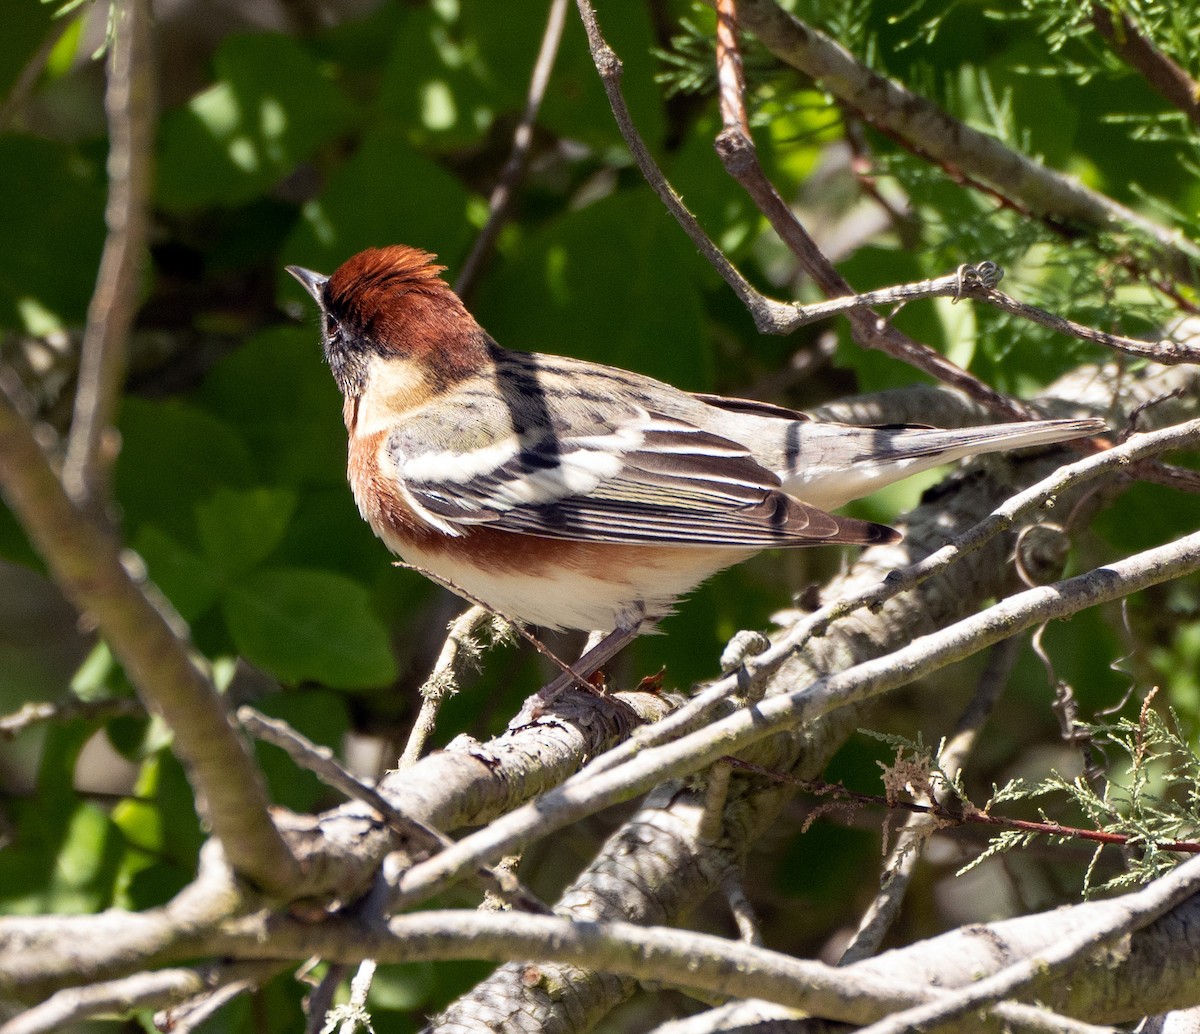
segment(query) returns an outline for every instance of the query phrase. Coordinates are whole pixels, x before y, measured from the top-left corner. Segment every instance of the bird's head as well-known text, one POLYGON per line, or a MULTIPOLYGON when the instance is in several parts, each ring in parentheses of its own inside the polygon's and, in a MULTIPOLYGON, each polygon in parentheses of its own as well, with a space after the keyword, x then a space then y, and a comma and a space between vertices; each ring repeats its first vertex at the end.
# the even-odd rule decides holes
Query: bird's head
POLYGON ((421 364, 440 382, 450 382, 474 368, 486 353, 488 338, 440 274, 446 267, 436 264, 434 255, 406 245, 395 245, 383 248, 372 248, 353 255, 329 277, 295 265, 286 268, 316 301, 323 319, 322 338, 324 353, 340 390, 348 398, 358 397, 365 390, 373 361, 397 359, 421 364))

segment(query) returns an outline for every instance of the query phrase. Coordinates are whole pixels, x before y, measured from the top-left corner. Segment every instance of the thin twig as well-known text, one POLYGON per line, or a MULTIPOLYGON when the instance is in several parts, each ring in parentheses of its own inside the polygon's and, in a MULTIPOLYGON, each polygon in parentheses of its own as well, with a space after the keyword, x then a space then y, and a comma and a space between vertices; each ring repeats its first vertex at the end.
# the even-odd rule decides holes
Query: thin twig
POLYGON ((331 963, 318 984, 306 998, 304 1004, 307 1015, 304 1034, 323 1034, 328 1028, 328 1014, 334 1007, 334 997, 349 967, 343 963, 331 963))
POLYGON ((697 248, 728 284, 749 311, 757 327, 764 332, 772 332, 770 328, 786 325, 796 306, 767 299, 751 286, 704 231, 655 163, 633 121, 619 86, 623 70, 620 60, 601 34, 591 0, 577 0, 577 5, 587 33, 591 55, 606 93, 619 130, 643 176, 697 248))
MULTIPOLYGON (((839 959, 839 965, 845 965, 876 954, 899 912, 921 855, 921 847, 932 827, 929 817, 939 818, 946 809, 940 801, 931 801, 941 811, 915 807, 884 864, 880 890, 864 914, 854 935, 839 959)), ((951 779, 957 778, 982 727, 1007 681, 1019 651, 1021 638, 1013 637, 994 645, 971 700, 959 720, 956 733, 943 747, 938 756, 938 767, 951 779)))
POLYGON ((93 1016, 159 1007, 176 1003, 232 985, 239 990, 261 983, 285 968, 287 964, 274 961, 250 961, 195 968, 175 968, 143 973, 77 988, 64 989, 0 1026, 0 1034, 44 1034, 65 1028, 93 1016))
POLYGON ((1092 23, 1097 32, 1126 64, 1140 73, 1148 85, 1180 111, 1196 126, 1200 126, 1200 85, 1177 63, 1157 48, 1124 11, 1110 3, 1093 0, 1091 7, 1092 23))
MULTIPOLYGON (((816 780, 803 780, 784 773, 774 772, 752 763, 729 757, 724 760, 731 767, 783 785, 790 785, 831 800, 841 800, 936 818, 943 826, 982 825, 1034 834, 1120 847, 1147 842, 1145 837, 1114 833, 1081 827, 1065 826, 1056 822, 1015 819, 986 812, 966 801, 961 808, 948 806, 937 801, 927 802, 904 800, 883 795, 851 790, 840 784, 831 784, 816 780)), ((1153 841, 1154 848, 1181 854, 1200 854, 1200 841, 1192 840, 1153 841)), ((951 776, 952 770, 944 770, 951 776)))
POLYGON ((1020 301, 976 280, 964 286, 964 294, 970 297, 1032 322, 1039 324, 1064 335, 1099 344, 1135 357, 1146 359, 1165 365, 1200 362, 1200 346, 1190 341, 1186 342, 1166 338, 1156 341, 1145 341, 1099 331, 1020 301))
POLYGON ((491 612, 482 606, 474 605, 450 623, 447 636, 430 675, 420 689, 421 705, 397 767, 403 769, 410 767, 420 756, 434 731, 439 710, 446 697, 456 691, 458 678, 465 663, 471 659, 477 651, 473 648, 473 635, 484 622, 492 619, 491 612))
POLYGON ((737 42, 737 29, 736 12, 734 0, 716 0, 716 40, 718 96, 722 123, 725 128, 734 128, 749 139, 750 135, 749 120, 745 103, 745 79, 742 57, 737 42))
POLYGON ((738 871, 732 868, 725 875, 721 882, 721 889, 737 927, 740 940, 744 943, 761 946, 763 942, 759 921, 738 871))
POLYGON ((70 497, 96 515, 104 514, 109 472, 117 452, 112 428, 126 364, 126 351, 148 236, 155 111, 153 68, 148 0, 119 0, 114 7, 105 104, 108 120, 110 144, 108 163, 109 190, 105 213, 107 232, 83 339, 74 413, 63 466, 63 482, 70 497))
MULTIPOLYGON (((796 257, 803 270, 830 299, 855 295, 852 287, 825 256, 786 201, 779 194, 763 170, 744 116, 744 97, 722 99, 723 128, 716 141, 716 149, 729 175, 743 187, 778 235, 796 257)), ((995 390, 933 349, 902 334, 889 321, 859 307, 846 312, 856 340, 865 348, 877 349, 961 391, 985 405, 991 411, 1009 418, 1030 419, 1035 415, 1028 406, 995 390)), ((720 66, 735 63, 740 67, 734 0, 718 0, 718 80, 722 92, 744 90, 741 75, 721 70, 720 66)))
POLYGON ((353 1034, 361 1026, 368 1031, 372 1031, 369 1014, 367 1010, 367 1000, 377 966, 373 959, 365 959, 360 964, 351 982, 351 992, 349 1001, 343 1008, 345 1017, 340 1025, 338 1034, 353 1034))
POLYGON ((933 162, 989 185, 1039 217, 1058 226, 1084 226, 1094 231, 1123 231, 1150 238, 1159 263, 1178 278, 1194 283, 1200 250, 1194 243, 1085 186, 1073 177, 1056 172, 986 134, 969 127, 895 81, 878 75, 830 37, 785 11, 775 0, 738 0, 740 23, 780 60, 804 73, 875 127, 933 162))
MULTIPOLYGON (((237 712, 238 719, 251 734, 284 750, 296 764, 318 776, 322 781, 352 799, 361 800, 375 810, 396 834, 412 841, 420 850, 435 851, 452 846, 454 841, 440 831, 401 812, 373 787, 358 779, 336 760, 332 750, 326 746, 312 742, 283 721, 269 717, 245 704, 237 712)), ((515 875, 482 865, 477 871, 478 877, 490 891, 514 906, 530 912, 550 915, 550 909, 516 879, 515 875)))
POLYGON ((551 0, 546 26, 534 66, 523 112, 514 132, 511 151, 489 199, 489 215, 459 273, 454 285, 455 293, 464 298, 469 295, 484 259, 491 249, 507 217, 515 189, 526 167, 533 139, 533 130, 559 49, 566 18, 567 0, 551 0))
MULTIPOLYGON (((154 1017, 155 1030, 168 1031, 172 1034, 191 1034, 202 1029, 209 1019, 237 996, 252 991, 273 976, 275 972, 264 972, 259 979, 246 979, 233 981, 181 1004, 158 1012, 154 1017)), ((277 972, 287 968, 287 964, 279 964, 271 968, 277 972)))
POLYGON ((144 706, 136 699, 126 697, 89 701, 70 699, 57 702, 29 702, 15 712, 0 717, 0 739, 12 739, 33 725, 50 722, 65 722, 80 719, 91 721, 106 721, 116 717, 139 716, 146 714, 144 706))

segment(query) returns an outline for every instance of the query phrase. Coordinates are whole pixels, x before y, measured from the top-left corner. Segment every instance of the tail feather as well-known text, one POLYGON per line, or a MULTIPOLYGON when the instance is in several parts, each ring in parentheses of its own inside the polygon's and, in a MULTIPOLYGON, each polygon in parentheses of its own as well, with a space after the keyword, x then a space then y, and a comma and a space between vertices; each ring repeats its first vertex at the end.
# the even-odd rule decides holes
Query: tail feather
POLYGON ((784 476, 786 492, 821 509, 834 509, 915 473, 969 456, 1051 444, 1093 435, 1107 429, 1103 419, 1086 418, 1021 422, 957 429, 932 429, 893 426, 872 428, 820 423, 798 424, 800 439, 795 469, 784 476))

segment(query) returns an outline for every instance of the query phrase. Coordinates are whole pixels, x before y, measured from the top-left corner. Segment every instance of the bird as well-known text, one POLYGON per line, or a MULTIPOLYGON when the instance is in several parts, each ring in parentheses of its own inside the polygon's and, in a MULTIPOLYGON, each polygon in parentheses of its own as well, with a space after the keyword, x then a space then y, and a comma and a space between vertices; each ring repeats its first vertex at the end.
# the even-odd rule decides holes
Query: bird
POLYGON ((911 425, 861 426, 819 421, 772 403, 689 392, 639 373, 570 357, 508 350, 489 336, 440 274, 445 270, 430 252, 400 244, 360 251, 327 276, 293 264, 286 267, 317 303, 325 358, 341 393, 348 440, 348 480, 360 513, 383 543, 407 564, 507 619, 551 629, 605 634, 571 673, 588 675, 671 612, 677 601, 714 573, 768 548, 895 543, 901 534, 885 525, 829 512, 900 479, 969 455, 1056 443, 1102 432, 1105 421, 1091 418, 1028 421, 950 430, 911 425))

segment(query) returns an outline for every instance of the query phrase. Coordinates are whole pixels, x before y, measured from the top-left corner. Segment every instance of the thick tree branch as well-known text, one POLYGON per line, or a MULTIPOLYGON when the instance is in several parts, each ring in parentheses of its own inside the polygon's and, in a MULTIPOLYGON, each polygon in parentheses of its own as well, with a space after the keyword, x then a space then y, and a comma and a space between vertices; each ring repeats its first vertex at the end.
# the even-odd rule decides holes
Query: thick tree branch
POLYGON ((247 907, 244 889, 238 885, 216 841, 210 841, 201 851, 199 877, 164 906, 137 913, 111 909, 97 915, 6 917, 0 921, 0 999, 38 1002, 59 990, 126 977, 160 962, 196 958, 203 954, 204 939, 212 934, 220 922, 240 913, 247 907))
POLYGON ((1031 987, 1060 979, 1072 968, 1103 945, 1141 929, 1196 894, 1200 887, 1200 861, 1193 860, 1140 890, 1109 901, 1093 920, 1068 931, 1035 955, 1027 956, 991 975, 951 994, 945 1000, 899 1012, 871 1025, 862 1034, 903 1034, 914 1029, 928 1029, 1000 1000, 1021 996, 1031 987))
MULTIPOLYGON (((1172 969, 1196 968, 1200 945, 1195 936, 1179 937, 1180 926, 1194 922, 1199 905, 1193 890, 1200 875, 1200 860, 1193 860, 1142 889, 1112 901, 1091 902, 1037 915, 965 928, 840 969, 706 934, 617 922, 599 923, 554 917, 478 912, 425 912, 392 919, 385 930, 342 919, 309 925, 284 916, 260 915, 230 922, 211 948, 234 958, 262 958, 281 950, 296 958, 315 954, 348 962, 367 954, 382 961, 401 962, 419 959, 512 958, 565 962, 708 993, 761 998, 845 1022, 866 1023, 883 1019, 908 1003, 959 1003, 981 986, 981 974, 999 982, 1022 970, 1011 990, 1087 1022, 1122 1022, 1138 1015, 1133 999, 1112 990, 1123 979, 1137 985, 1139 1000, 1161 1009, 1188 1003, 1200 996, 1200 984, 1194 975, 1180 986, 1173 972, 1168 979, 1156 957, 1174 944, 1178 955, 1172 969), (1093 953, 1097 945, 1118 935, 1130 938, 1120 955, 1093 953), (1050 960, 1056 945, 1070 945, 1060 953, 1072 970, 1069 982, 1050 960)), ((1039 1021, 1035 1011, 1008 1003, 997 1007, 997 1015, 1054 1031, 1051 1019, 1039 1021)))
POLYGON ((271 820, 263 778, 211 681, 193 655, 178 617, 151 600, 155 590, 136 574, 136 558, 123 557, 115 539, 72 505, 28 427, 4 392, 0 390, 0 490, 64 593, 99 629, 124 668, 148 710, 161 714, 174 734, 173 749, 184 764, 197 795, 198 808, 221 841, 234 868, 248 880, 264 889, 279 890, 295 885, 299 874, 294 858, 271 820))
MULTIPOLYGON (((444 831, 482 823, 564 779, 584 761, 629 736, 634 712, 651 722, 668 712, 671 703, 646 693, 621 693, 613 707, 574 690, 564 693, 544 716, 483 743, 463 735, 406 770, 388 773, 377 789, 407 817, 444 831)), ((113 909, 98 916, 0 918, 0 997, 39 999, 62 987, 123 976, 161 960, 169 945, 177 942, 195 955, 203 954, 195 941, 221 921, 247 908, 246 894, 235 885, 217 845, 211 843, 202 856, 201 876, 165 907, 138 914, 113 909)), ((367 892, 385 859, 400 843, 390 827, 361 802, 353 802, 319 816, 279 816, 306 869, 305 891, 314 895, 332 894, 349 901, 367 892)))
POLYGON ((740 711, 672 743, 644 750, 619 768, 593 776, 587 769, 558 788, 463 839, 452 848, 408 870, 398 882, 398 905, 425 900, 458 880, 478 864, 493 861, 582 818, 646 792, 660 782, 697 771, 726 754, 735 754, 771 734, 793 729, 841 707, 852 705, 906 684, 1044 621, 1066 617, 1097 605, 1200 570, 1200 532, 1154 548, 1063 581, 1025 591, 882 657, 828 676, 802 688, 766 700, 751 711, 740 711))

